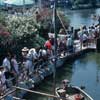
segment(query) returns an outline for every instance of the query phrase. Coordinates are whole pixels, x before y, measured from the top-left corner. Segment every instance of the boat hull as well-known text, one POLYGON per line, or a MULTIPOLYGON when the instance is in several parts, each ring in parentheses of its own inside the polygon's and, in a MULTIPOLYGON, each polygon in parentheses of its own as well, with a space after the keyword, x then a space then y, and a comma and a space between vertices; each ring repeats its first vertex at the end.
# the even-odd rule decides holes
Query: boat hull
POLYGON ((93 100, 93 98, 91 97, 84 91, 80 88, 76 86, 71 86, 70 88, 69 86, 67 90, 65 90, 62 88, 56 88, 56 90, 55 91, 57 96, 62 98, 59 100, 67 100, 65 99, 70 100, 76 100, 75 97, 75 96, 79 94, 81 97, 82 98, 78 100, 93 100), (63 95, 62 96, 62 94, 63 94, 63 95))

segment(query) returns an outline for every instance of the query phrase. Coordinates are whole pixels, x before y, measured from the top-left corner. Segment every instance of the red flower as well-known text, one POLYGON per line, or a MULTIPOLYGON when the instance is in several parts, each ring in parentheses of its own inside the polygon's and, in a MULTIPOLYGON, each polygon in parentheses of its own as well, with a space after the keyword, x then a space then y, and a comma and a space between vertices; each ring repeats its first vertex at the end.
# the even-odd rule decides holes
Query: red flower
POLYGON ((0 32, 0 35, 3 36, 9 36, 10 34, 11 33, 7 32, 3 31, 5 32, 0 32))

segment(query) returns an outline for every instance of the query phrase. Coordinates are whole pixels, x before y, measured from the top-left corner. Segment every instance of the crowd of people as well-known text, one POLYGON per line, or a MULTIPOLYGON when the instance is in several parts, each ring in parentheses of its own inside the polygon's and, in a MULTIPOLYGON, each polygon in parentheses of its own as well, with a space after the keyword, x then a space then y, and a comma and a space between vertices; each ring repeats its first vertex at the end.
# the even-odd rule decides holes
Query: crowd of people
POLYGON ((2 95, 6 90, 9 85, 9 81, 7 85, 7 79, 12 79, 13 84, 17 83, 15 82, 17 81, 13 78, 19 74, 18 71, 18 64, 16 59, 16 55, 14 54, 10 55, 12 54, 9 52, 8 52, 4 55, 6 55, 3 61, 2 66, 0 66, 0 95, 2 95))
MULTIPOLYGON (((2 64, 2 66, 0 66, 0 95, 2 95, 6 89, 8 86, 9 88, 9 84, 7 84, 7 80, 10 79, 14 80, 12 82, 13 85, 17 84, 17 82, 24 80, 28 80, 31 76, 34 73, 38 75, 39 74, 38 70, 40 69, 44 69, 45 66, 48 66, 43 64, 49 64, 45 62, 48 62, 53 63, 53 60, 51 59, 54 55, 55 51, 59 56, 65 56, 67 52, 68 53, 72 53, 75 52, 74 43, 75 40, 79 40, 82 45, 83 43, 83 46, 86 46, 88 43, 95 42, 94 40, 98 38, 100 35, 100 25, 93 25, 87 28, 86 26, 81 27, 78 31, 76 31, 74 30, 72 26, 67 32, 67 35, 66 32, 62 29, 61 29, 57 38, 58 39, 53 38, 55 37, 54 34, 52 34, 50 35, 48 40, 45 43, 43 47, 27 49, 29 48, 25 47, 21 50, 22 54, 22 62, 20 63, 18 63, 17 59, 15 54, 11 52, 7 52, 2 64), (55 47, 55 43, 56 45, 56 50, 55 47)), ((42 76, 41 78, 43 78, 42 76)))
POLYGON ((100 25, 94 25, 93 23, 93 25, 87 28, 86 26, 85 26, 79 29, 81 30, 78 32, 78 36, 81 42, 82 41, 84 43, 89 42, 93 42, 93 40, 98 38, 100 35, 100 25))

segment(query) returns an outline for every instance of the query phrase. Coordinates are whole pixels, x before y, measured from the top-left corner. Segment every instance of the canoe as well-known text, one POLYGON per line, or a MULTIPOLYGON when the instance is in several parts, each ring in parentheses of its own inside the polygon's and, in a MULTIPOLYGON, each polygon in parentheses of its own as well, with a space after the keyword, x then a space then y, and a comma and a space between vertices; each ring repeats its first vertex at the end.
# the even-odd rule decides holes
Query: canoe
POLYGON ((68 86, 66 90, 62 88, 58 87, 58 89, 57 87, 55 91, 57 96, 62 98, 59 100, 92 100, 94 99, 90 96, 83 90, 77 86, 68 86))
POLYGON ((59 98, 60 97, 62 98, 59 100, 93 100, 93 98, 91 97, 84 91, 80 88, 76 86, 71 86, 70 88, 69 86, 67 90, 62 89, 64 88, 58 88, 60 87, 56 88, 56 94, 59 98))

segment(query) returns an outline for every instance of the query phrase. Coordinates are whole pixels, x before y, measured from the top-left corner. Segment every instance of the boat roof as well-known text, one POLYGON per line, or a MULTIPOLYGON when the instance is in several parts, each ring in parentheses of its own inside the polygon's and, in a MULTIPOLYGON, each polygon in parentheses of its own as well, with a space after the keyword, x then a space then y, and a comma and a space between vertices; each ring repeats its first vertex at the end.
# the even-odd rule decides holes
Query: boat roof
MULTIPOLYGON (((4 4, 12 5, 19 6, 23 6, 24 5, 23 0, 2 0, 4 4)), ((25 0, 25 5, 29 5, 34 3, 34 0, 25 0)))

